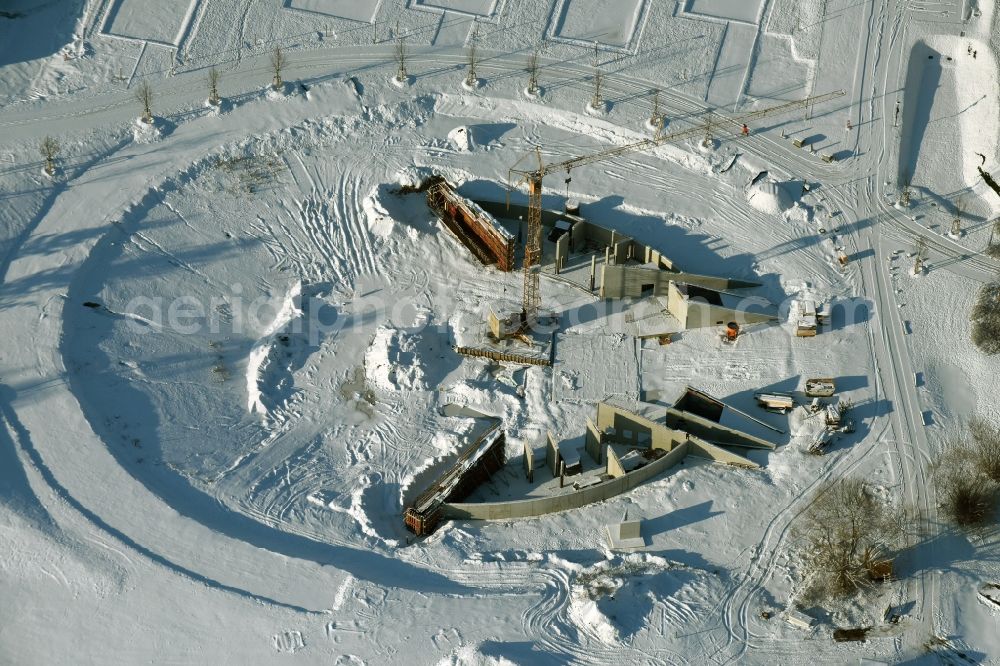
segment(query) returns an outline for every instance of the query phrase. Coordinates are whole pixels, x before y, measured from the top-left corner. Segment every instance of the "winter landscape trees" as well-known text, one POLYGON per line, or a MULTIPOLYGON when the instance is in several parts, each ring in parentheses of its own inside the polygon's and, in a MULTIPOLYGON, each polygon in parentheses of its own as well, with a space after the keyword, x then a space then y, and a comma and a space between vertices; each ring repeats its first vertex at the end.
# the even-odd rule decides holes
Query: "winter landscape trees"
POLYGON ((961 436, 952 441, 931 465, 931 470, 941 507, 949 520, 960 527, 971 528, 984 525, 992 518, 1000 479, 1000 429, 979 418, 973 418, 961 436))
POLYGON ((50 136, 46 136, 42 141, 39 149, 45 161, 45 165, 44 169, 46 174, 50 176, 54 175, 55 171, 55 159, 58 154, 60 147, 58 142, 50 136))
POLYGON ((207 78, 209 85, 209 94, 208 103, 214 106, 218 106, 220 102, 220 99, 218 91, 218 85, 220 78, 220 72, 213 66, 208 73, 207 78))
POLYGON ((901 546, 905 522, 902 510, 877 496, 874 488, 860 479, 849 478, 826 482, 814 494, 810 506, 800 518, 794 534, 801 540, 801 551, 806 566, 807 596, 816 601, 849 595, 891 576, 893 569, 893 561, 901 546))
POLYGON ((283 86, 282 71, 286 63, 285 57, 280 47, 275 47, 270 58, 271 69, 273 74, 272 87, 275 91, 279 89, 283 86))
POLYGON ((153 92, 152 87, 147 81, 143 81, 136 90, 135 97, 142 107, 142 113, 141 118, 142 122, 149 124, 153 123, 152 108, 153 92))
POLYGON ((995 259, 1000 259, 1000 218, 993 221, 993 228, 990 239, 985 251, 987 255, 995 259))
POLYGON ((1000 277, 986 284, 981 287, 970 316, 972 321, 972 341, 984 354, 995 355, 1000 353, 1000 277))

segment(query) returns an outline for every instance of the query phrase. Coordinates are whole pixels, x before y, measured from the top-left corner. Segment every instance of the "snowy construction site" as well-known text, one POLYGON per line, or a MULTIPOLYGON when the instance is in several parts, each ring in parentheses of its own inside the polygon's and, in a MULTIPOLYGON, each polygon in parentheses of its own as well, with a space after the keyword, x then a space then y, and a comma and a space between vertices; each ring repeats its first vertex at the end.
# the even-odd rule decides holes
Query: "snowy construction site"
POLYGON ((10 0, 0 10, 0 538, 0 663, 697 664, 999 663, 1000 655, 1000 249, 1000 16, 991 0, 181 0, 10 0))

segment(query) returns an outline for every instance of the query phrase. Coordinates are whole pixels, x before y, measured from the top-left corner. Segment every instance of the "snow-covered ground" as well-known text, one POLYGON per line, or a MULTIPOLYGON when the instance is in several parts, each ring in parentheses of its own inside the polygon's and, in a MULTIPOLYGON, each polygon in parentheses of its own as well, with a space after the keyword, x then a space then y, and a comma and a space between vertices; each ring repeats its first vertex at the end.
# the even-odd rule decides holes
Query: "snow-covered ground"
POLYGON ((592 0, 290 0, 263 2, 228 0, 13 0, 0 11, 0 519, 0 663, 268 663, 289 652, 302 663, 715 663, 988 662, 1000 653, 998 613, 975 599, 983 582, 1000 582, 1000 550, 993 536, 967 538, 939 525, 925 464, 972 414, 996 421, 998 359, 983 357, 969 342, 968 312, 977 289, 1000 265, 981 254, 1000 203, 975 170, 1000 171, 996 13, 986 0, 928 2, 823 0, 712 0, 599 2, 592 0), (733 347, 712 329, 685 331, 668 347, 628 335, 651 304, 606 303, 543 260, 542 301, 560 317, 555 367, 498 368, 454 353, 453 344, 482 337, 487 309, 520 303, 522 276, 484 268, 434 220, 421 195, 401 188, 440 172, 473 199, 504 201, 509 167, 539 146, 544 161, 558 161, 646 138, 655 88, 670 132, 693 127, 708 107, 735 117, 787 101, 843 89, 842 97, 751 122, 751 137, 718 125, 710 148, 698 137, 548 177, 543 204, 560 209, 567 197, 582 202, 582 216, 662 250, 682 270, 758 281, 752 295, 778 304, 779 325, 750 327, 733 347), (819 426, 803 412, 765 416, 776 451, 750 453, 759 471, 689 462, 624 495, 585 508, 524 521, 448 523, 419 540, 403 529, 402 510, 486 425, 446 405, 461 405, 502 419, 511 463, 473 497, 494 500, 522 486, 521 443, 580 436, 597 399, 669 401, 691 384, 755 415, 754 392, 795 390, 816 376, 835 376, 859 426, 822 457, 802 453, 819 426), (920 508, 931 526, 899 565, 900 580, 852 602, 810 612, 821 622, 808 631, 760 615, 799 604, 804 580, 791 531, 818 485, 841 477, 863 477, 887 496, 920 508), (604 528, 627 515, 642 522, 648 548, 631 556, 606 552, 604 528), (815 338, 794 337, 793 301, 805 298, 832 304, 832 322, 815 338), (830 627, 880 625, 886 604, 905 608, 904 619, 863 643, 833 643, 830 627), (605 73, 606 114, 588 113, 595 64, 605 73), (55 176, 46 176, 38 142, 49 135, 61 143, 55 176), (134 91, 145 81, 153 87, 153 124, 141 123, 134 91), (465 46, 475 35, 480 87, 465 89, 465 46), (405 37, 410 84, 394 86, 396 38, 405 37), (925 273, 912 277, 910 253, 919 234, 930 249, 925 273), (526 97, 528 55, 540 48, 539 96, 526 97), (285 52, 284 89, 270 91, 273 47, 285 52), (205 105, 211 66, 221 73, 219 108, 205 105), (947 236, 958 199, 964 211, 962 236, 947 236), (912 204, 895 207, 902 179, 912 180, 912 204), (851 257, 844 270, 835 262, 839 246, 851 257))

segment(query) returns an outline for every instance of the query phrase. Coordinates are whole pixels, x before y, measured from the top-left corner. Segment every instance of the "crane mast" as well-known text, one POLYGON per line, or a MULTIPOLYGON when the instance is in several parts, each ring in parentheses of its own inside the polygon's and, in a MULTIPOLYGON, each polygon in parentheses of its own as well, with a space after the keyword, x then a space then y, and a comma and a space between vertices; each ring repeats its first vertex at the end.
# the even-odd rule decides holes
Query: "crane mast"
POLYGON ((521 317, 523 330, 530 329, 537 321, 540 304, 539 277, 542 252, 541 236, 542 200, 542 189, 544 176, 557 171, 569 172, 575 168, 638 151, 703 135, 712 127, 719 128, 729 124, 740 129, 745 123, 798 108, 810 108, 815 105, 844 95, 844 91, 840 90, 751 112, 736 118, 717 116, 710 111, 706 116, 704 124, 665 135, 641 140, 629 144, 551 164, 543 164, 540 147, 535 148, 539 168, 529 170, 517 169, 515 164, 510 170, 509 183, 515 173, 521 178, 508 186, 512 188, 525 181, 528 188, 528 224, 523 266, 524 282, 521 317))
POLYGON ((539 276, 542 250, 541 243, 542 179, 540 175, 531 174, 528 179, 529 201, 528 226, 524 260, 524 288, 522 302, 522 325, 530 327, 537 323, 538 311, 540 305, 539 276))

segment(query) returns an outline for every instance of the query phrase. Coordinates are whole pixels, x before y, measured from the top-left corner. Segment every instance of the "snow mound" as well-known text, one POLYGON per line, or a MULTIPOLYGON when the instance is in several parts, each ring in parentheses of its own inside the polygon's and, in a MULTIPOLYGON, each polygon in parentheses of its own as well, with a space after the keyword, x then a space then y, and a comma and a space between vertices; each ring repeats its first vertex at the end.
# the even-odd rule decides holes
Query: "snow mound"
POLYGON ((272 86, 268 86, 265 90, 265 98, 272 101, 282 101, 287 99, 291 93, 292 87, 289 83, 285 82, 277 89, 272 86))
POLYGON ((484 83, 482 79, 477 78, 470 82, 468 79, 463 79, 461 84, 463 89, 470 92, 473 92, 479 89, 484 83))
POLYGON ((781 184, 767 178, 765 178, 747 188, 746 197, 749 204, 759 211, 768 214, 779 215, 788 210, 793 206, 792 198, 787 191, 781 184))
POLYGON ((464 126, 459 126, 448 133, 448 141, 453 145, 456 150, 464 152, 471 151, 476 147, 468 127, 464 126))
POLYGON ((133 138, 136 143, 151 143, 159 140, 162 136, 162 130, 155 118, 152 123, 145 123, 141 118, 137 118, 134 123, 133 132, 133 138))
POLYGON ((427 167, 413 166, 401 169, 396 172, 394 180, 401 188, 411 188, 418 189, 423 187, 435 173, 434 169, 427 167))
POLYGON ((295 318, 301 315, 301 297, 302 285, 300 280, 292 285, 274 319, 268 327, 264 334, 251 350, 247 361, 246 376, 248 400, 248 411, 252 413, 266 414, 267 410, 262 399, 260 377, 277 335, 285 326, 295 318))
POLYGON ((375 235, 384 239, 389 237, 395 228, 395 223, 389 213, 380 203, 378 199, 378 191, 377 187, 369 196, 364 199, 362 205, 367 221, 368 229, 375 235))
POLYGON ((796 201, 789 209, 785 211, 784 215, 789 221, 808 222, 812 221, 813 217, 813 208, 804 204, 800 201, 796 201))
MULTIPOLYGON (((479 649, 477 645, 463 645, 453 650, 451 654, 441 659, 437 662, 437 666, 516 666, 514 662, 502 656, 495 656, 483 654, 479 649)), ((447 637, 442 630, 441 635, 447 637)))
POLYGON ((383 326, 378 329, 372 342, 365 355, 365 364, 366 376, 371 384, 386 391, 422 391, 431 389, 435 383, 428 374, 434 374, 425 361, 437 353, 439 347, 437 338, 430 329, 420 327, 416 330, 401 330, 383 326))
POLYGON ((681 565, 653 555, 636 553, 603 561, 577 572, 572 582, 568 615, 581 631, 608 645, 617 645, 650 625, 653 613, 659 608, 673 622, 698 616, 723 589, 722 581, 706 572, 681 565))

